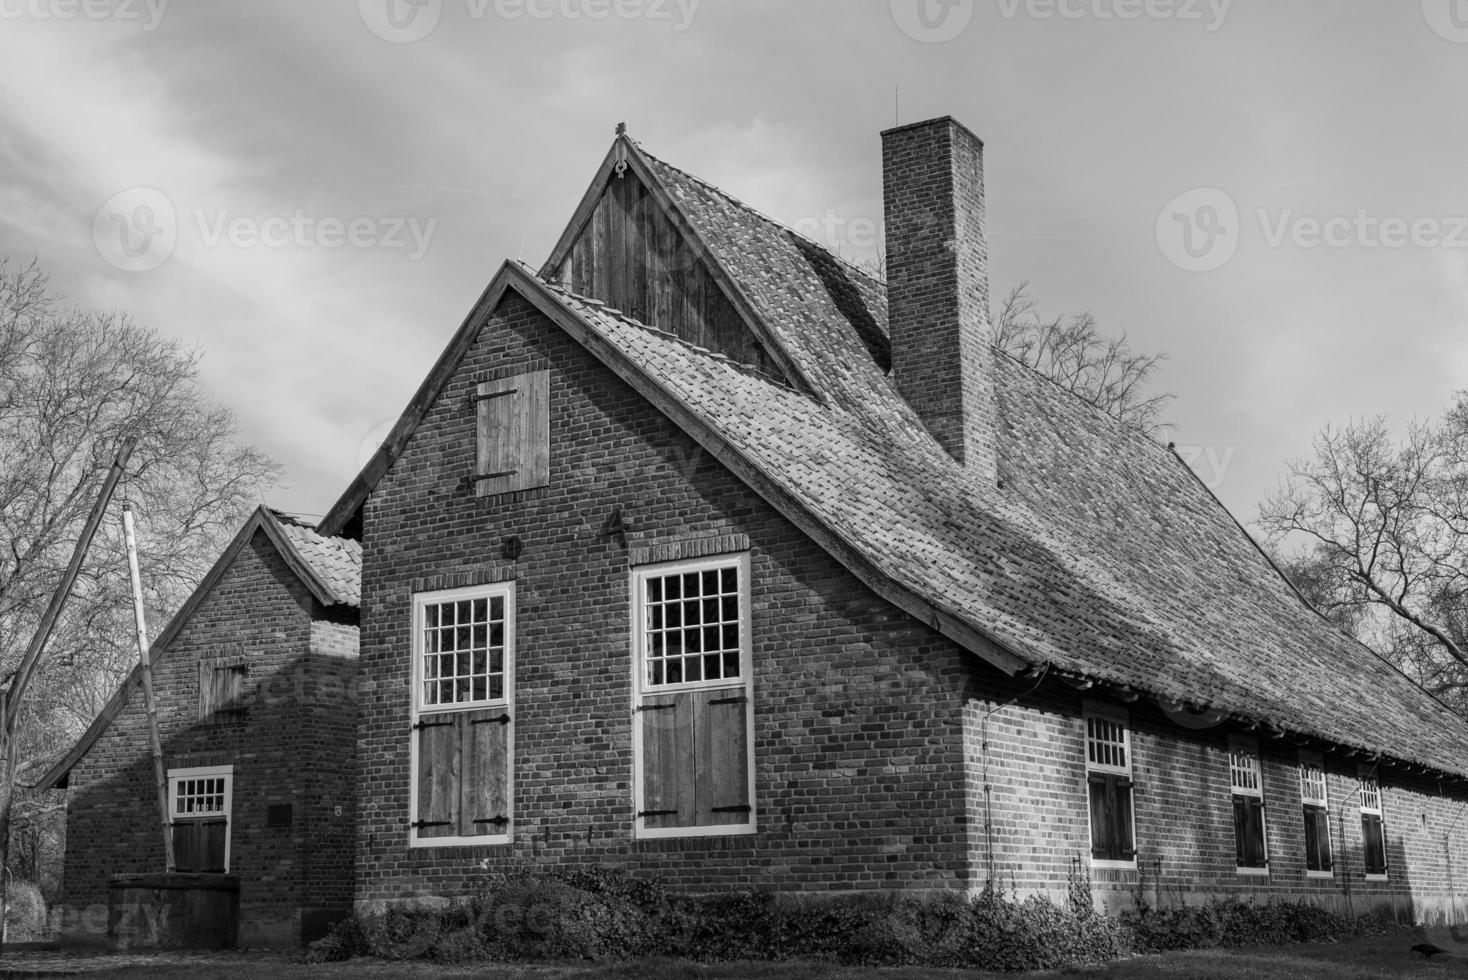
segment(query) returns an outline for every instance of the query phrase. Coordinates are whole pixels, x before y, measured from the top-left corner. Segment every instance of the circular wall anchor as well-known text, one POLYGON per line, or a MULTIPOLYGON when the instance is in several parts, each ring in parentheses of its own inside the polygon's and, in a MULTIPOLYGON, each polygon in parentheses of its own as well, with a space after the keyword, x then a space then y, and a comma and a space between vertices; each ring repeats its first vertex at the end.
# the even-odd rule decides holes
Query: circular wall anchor
POLYGON ((518 536, 510 536, 505 539, 502 545, 502 553, 505 558, 509 560, 516 560, 522 554, 524 546, 523 540, 518 536))

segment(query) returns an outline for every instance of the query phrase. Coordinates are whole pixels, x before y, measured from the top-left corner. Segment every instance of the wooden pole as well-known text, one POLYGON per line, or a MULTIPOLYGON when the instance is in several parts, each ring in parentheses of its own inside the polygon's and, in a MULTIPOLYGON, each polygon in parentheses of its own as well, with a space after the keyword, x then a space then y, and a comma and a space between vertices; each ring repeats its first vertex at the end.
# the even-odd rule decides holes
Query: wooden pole
POLYGON ((152 677, 144 609, 133 523, 130 505, 125 502, 123 508, 124 535, 135 614, 137 644, 140 660, 142 684, 154 769, 158 810, 163 836, 166 872, 172 873, 176 869, 168 803, 167 779, 160 737, 152 677))
MULTIPOLYGON (((36 631, 6 689, 0 697, 0 761, 3 765, 3 774, 0 778, 0 918, 8 913, 8 878, 3 872, 8 866, 10 813, 13 800, 16 763, 15 729, 21 702, 51 634, 69 597, 89 548, 136 444, 136 437, 129 436, 123 440, 76 545, 70 562, 39 623, 36 631)), ((0 953, 5 943, 0 938, 0 953)))

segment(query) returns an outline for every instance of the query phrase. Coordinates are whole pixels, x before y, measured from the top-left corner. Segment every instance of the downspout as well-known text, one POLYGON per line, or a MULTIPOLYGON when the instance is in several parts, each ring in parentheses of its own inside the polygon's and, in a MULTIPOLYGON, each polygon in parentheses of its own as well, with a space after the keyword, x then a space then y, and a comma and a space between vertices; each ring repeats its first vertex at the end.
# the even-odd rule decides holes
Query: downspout
POLYGON ((984 713, 981 719, 981 771, 983 783, 984 803, 984 823, 986 842, 986 860, 987 886, 992 887, 994 880, 994 851, 992 825, 991 788, 988 775, 988 744, 987 725, 991 715, 1012 705, 1035 691, 1045 678, 1051 665, 1046 661, 1033 686, 1001 705, 994 706, 984 713))

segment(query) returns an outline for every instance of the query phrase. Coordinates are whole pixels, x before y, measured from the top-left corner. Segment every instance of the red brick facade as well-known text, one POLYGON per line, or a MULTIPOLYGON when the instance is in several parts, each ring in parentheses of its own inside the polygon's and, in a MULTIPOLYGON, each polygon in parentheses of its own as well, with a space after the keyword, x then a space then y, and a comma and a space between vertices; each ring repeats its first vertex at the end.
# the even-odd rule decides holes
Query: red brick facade
MULTIPOLYGON (((352 825, 355 790, 355 699, 357 636, 355 613, 323 608, 291 570, 264 533, 258 530, 175 636, 153 671, 166 767, 233 766, 233 801, 230 831, 230 872, 240 878, 240 945, 290 945, 320 932, 352 905, 352 825), (225 721, 199 719, 199 662, 242 659, 247 663, 244 718, 225 721)), ((69 773, 67 849, 64 866, 62 935, 69 940, 101 939, 107 928, 108 879, 114 875, 163 871, 164 861, 142 692, 134 689, 123 709, 69 773)))
MULTIPOLYGON (((1008 679, 875 595, 586 351, 514 293, 508 293, 367 503, 364 518, 361 764, 356 898, 360 907, 462 893, 482 861, 492 868, 513 861, 614 864, 692 892, 754 886, 791 890, 978 889, 991 879, 1020 890, 1062 894, 1072 871, 1091 873, 1081 692, 1060 682, 1008 679), (634 836, 629 576, 636 561, 745 548, 752 566, 755 805, 755 834, 640 841, 634 836), (518 590, 512 844, 409 848, 411 599, 415 592, 512 579, 518 590), (474 387, 488 378, 545 368, 550 370, 551 480, 543 489, 476 498, 474 387), (524 543, 517 559, 504 557, 511 536, 524 543)), ((1196 901, 1205 896, 1308 897, 1360 911, 1382 903, 1424 919, 1468 914, 1463 833, 1446 838, 1466 799, 1460 788, 1413 783, 1387 767, 1380 772, 1388 837, 1389 881, 1361 879, 1359 813, 1353 802, 1355 759, 1327 752, 1336 871, 1330 879, 1305 878, 1295 745, 1259 733, 1269 831, 1270 874, 1244 877, 1235 869, 1226 730, 1182 726, 1145 699, 1126 706, 1132 723, 1138 870, 1093 872, 1094 892, 1103 903, 1196 901)))

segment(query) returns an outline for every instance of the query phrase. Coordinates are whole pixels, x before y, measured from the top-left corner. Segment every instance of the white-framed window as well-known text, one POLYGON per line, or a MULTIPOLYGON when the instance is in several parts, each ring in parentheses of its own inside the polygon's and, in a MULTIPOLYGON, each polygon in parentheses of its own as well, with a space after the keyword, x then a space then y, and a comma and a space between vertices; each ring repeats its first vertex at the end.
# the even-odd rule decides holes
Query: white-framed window
POLYGON ((1362 829, 1363 851, 1363 870, 1367 880, 1388 880, 1385 833, 1380 786, 1374 768, 1368 769, 1363 768, 1358 772, 1359 790, 1359 805, 1362 829))
POLYGON ((755 833, 750 584, 748 553, 636 567, 631 572, 631 631, 633 644, 634 778, 635 834, 644 838, 755 833))
POLYGON ((1268 842, 1261 767, 1257 744, 1252 740, 1237 738, 1229 740, 1230 785, 1236 843, 1236 870, 1242 874, 1268 874, 1268 842))
POLYGON ((1088 702, 1082 706, 1085 731, 1087 789, 1092 866, 1100 868, 1133 868, 1136 860, 1135 824, 1132 773, 1132 753, 1128 715, 1123 709, 1088 702))
POLYGON ((414 847, 507 843, 512 837, 514 616, 515 590, 513 582, 467 588, 420 593, 413 597, 410 796, 410 844, 414 847))
POLYGON ((1329 811, 1328 784, 1322 756, 1301 752, 1298 767, 1302 807, 1307 877, 1331 877, 1333 872, 1329 811))
POLYGON ((170 830, 174 848, 175 871, 195 873, 228 873, 230 866, 230 847, 232 811, 233 765, 178 768, 168 771, 170 830))

